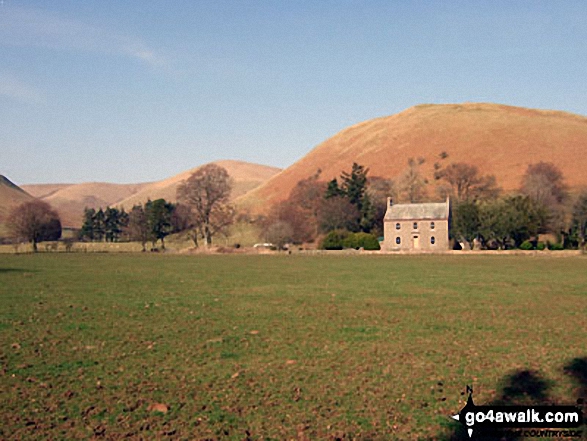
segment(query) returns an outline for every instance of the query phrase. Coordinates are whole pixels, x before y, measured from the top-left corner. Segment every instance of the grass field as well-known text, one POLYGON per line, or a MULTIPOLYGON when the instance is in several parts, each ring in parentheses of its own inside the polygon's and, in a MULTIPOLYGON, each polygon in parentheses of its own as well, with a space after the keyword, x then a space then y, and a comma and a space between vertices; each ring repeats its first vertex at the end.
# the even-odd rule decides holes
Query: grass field
POLYGON ((448 417, 463 408, 465 385, 473 385, 477 405, 499 400, 509 385, 510 398, 572 404, 585 389, 587 354, 587 258, 537 258, 513 256, 290 256, 215 255, 197 256, 135 254, 48 254, 40 255, 0 255, 0 439, 120 439, 427 439, 450 437, 456 425, 448 417))

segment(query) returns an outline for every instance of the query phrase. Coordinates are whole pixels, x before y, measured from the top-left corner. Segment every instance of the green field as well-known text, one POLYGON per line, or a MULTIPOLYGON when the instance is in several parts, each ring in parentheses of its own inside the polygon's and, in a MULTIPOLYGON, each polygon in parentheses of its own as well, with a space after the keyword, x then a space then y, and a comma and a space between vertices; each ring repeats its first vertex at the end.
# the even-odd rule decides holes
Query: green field
POLYGON ((574 404, 584 385, 587 350, 587 257, 561 258, 514 256, 371 256, 227 255, 189 256, 146 254, 48 254, 40 255, 0 255, 0 439, 117 439, 126 437, 132 439, 441 439, 458 426, 448 418, 463 407, 465 385, 473 385, 477 405, 502 399, 503 389, 517 378, 532 381, 508 392, 518 400, 574 404), (167 405, 167 413, 152 411, 153 403, 167 405))

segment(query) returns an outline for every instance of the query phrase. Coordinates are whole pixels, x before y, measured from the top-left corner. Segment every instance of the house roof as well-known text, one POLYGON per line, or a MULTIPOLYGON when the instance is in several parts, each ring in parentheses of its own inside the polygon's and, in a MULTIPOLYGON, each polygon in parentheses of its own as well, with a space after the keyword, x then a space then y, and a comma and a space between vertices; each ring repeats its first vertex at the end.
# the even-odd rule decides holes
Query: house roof
POLYGON ((395 204, 388 208, 384 219, 393 220, 429 219, 448 219, 449 215, 449 206, 448 202, 443 202, 441 203, 424 203, 402 204, 395 204))

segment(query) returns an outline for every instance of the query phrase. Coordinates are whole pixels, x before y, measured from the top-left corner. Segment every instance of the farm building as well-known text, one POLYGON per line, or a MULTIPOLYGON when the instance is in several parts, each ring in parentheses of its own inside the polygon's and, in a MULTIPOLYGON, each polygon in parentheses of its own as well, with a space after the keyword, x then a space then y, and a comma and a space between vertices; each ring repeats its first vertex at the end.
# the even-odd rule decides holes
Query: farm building
POLYGON ((449 229, 450 207, 449 199, 441 203, 425 203, 393 204, 392 198, 388 198, 386 214, 384 218, 384 239, 382 246, 382 251, 444 251, 449 249, 449 229))

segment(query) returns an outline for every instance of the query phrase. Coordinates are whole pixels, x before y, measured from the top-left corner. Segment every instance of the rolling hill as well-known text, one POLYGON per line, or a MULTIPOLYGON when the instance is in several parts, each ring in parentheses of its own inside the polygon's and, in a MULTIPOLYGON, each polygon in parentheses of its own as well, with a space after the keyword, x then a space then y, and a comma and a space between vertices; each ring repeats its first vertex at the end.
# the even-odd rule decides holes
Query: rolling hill
POLYGON ((96 183, 69 184, 52 184, 24 185, 21 187, 34 196, 49 203, 59 213, 63 226, 70 227, 80 227, 84 208, 87 207, 104 208, 116 204, 121 200, 139 191, 149 184, 124 184, 96 183))
POLYGON ((319 168, 325 181, 340 175, 341 171, 350 169, 353 161, 369 167, 371 176, 396 178, 405 170, 409 158, 422 158, 421 172, 432 183, 435 163, 442 167, 454 162, 464 162, 477 165, 482 174, 495 174, 499 186, 507 191, 517 189, 528 164, 541 161, 552 162, 562 170, 568 185, 575 188, 587 186, 587 117, 563 112, 539 110, 485 103, 465 103, 441 105, 419 105, 394 115, 366 121, 345 129, 316 147, 300 160, 272 178, 264 184, 237 200, 240 206, 263 212, 273 203, 285 199, 297 182, 314 174, 319 168))
MULTIPOLYGON (((278 168, 243 162, 230 160, 221 160, 214 163, 226 169, 233 180, 233 189, 231 197, 234 199, 242 196, 265 182, 280 171, 278 168)), ((178 185, 189 177, 200 167, 196 167, 164 180, 148 184, 137 193, 117 203, 129 210, 135 204, 147 202, 148 198, 152 200, 162 198, 171 201, 176 201, 176 193, 178 185)))
POLYGON ((4 176, 0 175, 0 238, 6 234, 5 222, 11 210, 22 203, 33 200, 35 198, 9 180, 9 179, 4 176))
MULTIPOLYGON (((110 206, 117 206, 129 209, 135 204, 161 198, 171 201, 175 201, 177 186, 200 167, 197 167, 161 181, 135 184, 90 183, 72 184, 43 184, 25 185, 21 187, 32 195, 49 203, 59 213, 63 226, 77 228, 81 226, 84 207, 103 208, 110 206)), ((234 181, 233 198, 241 196, 252 189, 260 185, 281 170, 277 168, 237 161, 226 160, 214 162, 226 169, 234 181)))

